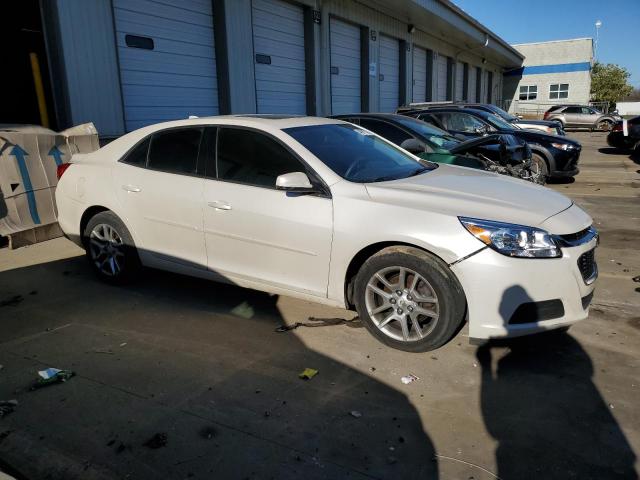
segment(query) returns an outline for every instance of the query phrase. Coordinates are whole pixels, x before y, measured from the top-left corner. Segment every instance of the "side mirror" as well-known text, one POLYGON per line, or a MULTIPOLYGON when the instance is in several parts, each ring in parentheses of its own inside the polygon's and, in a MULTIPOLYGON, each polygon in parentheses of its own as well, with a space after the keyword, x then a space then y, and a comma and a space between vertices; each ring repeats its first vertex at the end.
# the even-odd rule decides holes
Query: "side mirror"
POLYGON ((488 128, 485 126, 480 126, 482 127, 477 127, 474 129, 475 133, 485 135, 489 134, 488 133, 488 128))
POLYGON ((408 151, 413 154, 425 153, 425 145, 421 142, 414 138, 410 138, 403 141, 400 145, 400 147, 408 151))
POLYGON ((291 192, 307 193, 314 192, 315 190, 308 177, 304 172, 292 172, 278 176, 276 180, 276 189, 291 192))

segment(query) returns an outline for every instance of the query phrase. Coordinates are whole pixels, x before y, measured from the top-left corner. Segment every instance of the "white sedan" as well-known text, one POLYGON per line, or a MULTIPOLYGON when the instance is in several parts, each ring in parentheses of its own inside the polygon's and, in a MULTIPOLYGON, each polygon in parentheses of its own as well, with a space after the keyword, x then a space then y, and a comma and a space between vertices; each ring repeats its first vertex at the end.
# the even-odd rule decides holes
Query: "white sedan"
POLYGON ((56 196, 60 225, 67 236, 83 247, 98 276, 110 282, 129 281, 143 265, 356 310, 371 334, 387 345, 407 351, 428 351, 447 343, 468 320, 471 340, 522 335, 567 326, 587 317, 597 271, 593 253, 599 239, 589 216, 566 197, 537 185, 481 171, 425 162, 365 129, 341 121, 309 117, 247 116, 188 119, 154 125, 129 133, 93 153, 74 155, 70 163, 60 166, 56 196))

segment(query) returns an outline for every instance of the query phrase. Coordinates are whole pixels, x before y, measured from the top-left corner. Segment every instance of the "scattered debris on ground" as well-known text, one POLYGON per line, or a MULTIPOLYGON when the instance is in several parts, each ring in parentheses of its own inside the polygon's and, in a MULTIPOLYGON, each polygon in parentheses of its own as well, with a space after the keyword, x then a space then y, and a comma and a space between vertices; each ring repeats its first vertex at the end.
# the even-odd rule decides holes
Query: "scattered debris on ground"
POLYGON ((74 376, 75 376, 75 372, 68 370, 63 370, 55 368, 48 368, 38 372, 39 377, 31 388, 32 390, 53 384, 65 382, 74 376))
POLYGON ((110 349, 94 349, 88 352, 89 353, 108 354, 112 355, 115 353, 110 349))
POLYGON ((304 380, 309 380, 318 374, 319 372, 318 370, 311 368, 306 368, 299 374, 299 378, 300 378, 304 380))
POLYGON ((13 412, 15 408, 18 405, 18 401, 14 399, 10 400, 8 400, 0 401, 0 418, 5 416, 13 412))
POLYGON ((119 347, 123 347, 127 345, 127 342, 124 342, 120 344, 119 347))
POLYGON ((157 449, 163 447, 167 445, 168 437, 166 433, 157 433, 144 443, 144 447, 145 446, 152 449, 157 449))
POLYGON ((401 378, 401 382, 404 384, 408 384, 413 382, 419 380, 419 377, 415 376, 417 375, 410 374, 402 377, 401 378))
POLYGON ((640 276, 636 276, 632 278, 633 281, 637 283, 640 283, 640 276))
POLYGON ((12 306, 16 306, 21 303, 24 299, 25 298, 21 295, 15 295, 4 300, 0 301, 0 307, 12 306))
POLYGON ((319 327, 345 325, 354 328, 360 328, 362 325, 358 316, 352 319, 336 318, 323 318, 309 317, 307 322, 296 322, 290 325, 282 324, 274 330, 279 333, 285 332, 296 329, 300 327, 311 327, 309 328, 319 327))
POLYGON ((354 410, 350 412, 350 415, 355 418, 360 418, 362 417, 362 413, 358 411, 354 410))
POLYGON ((231 314, 243 318, 248 319, 252 318, 255 314, 253 307, 249 303, 245 301, 235 307, 231 310, 231 314))

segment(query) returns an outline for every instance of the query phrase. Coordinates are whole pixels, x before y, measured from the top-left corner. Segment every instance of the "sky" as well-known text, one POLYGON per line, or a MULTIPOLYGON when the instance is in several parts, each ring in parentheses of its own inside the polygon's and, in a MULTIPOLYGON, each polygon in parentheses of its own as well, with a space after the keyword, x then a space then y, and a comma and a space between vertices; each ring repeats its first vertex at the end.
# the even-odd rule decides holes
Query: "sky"
POLYGON ((597 20, 601 21, 597 51, 597 60, 603 63, 614 63, 624 67, 631 73, 630 83, 636 88, 640 88, 640 0, 536 0, 532 1, 518 0, 453 0, 454 3, 510 44, 590 37, 595 39, 596 33, 595 24, 597 20))

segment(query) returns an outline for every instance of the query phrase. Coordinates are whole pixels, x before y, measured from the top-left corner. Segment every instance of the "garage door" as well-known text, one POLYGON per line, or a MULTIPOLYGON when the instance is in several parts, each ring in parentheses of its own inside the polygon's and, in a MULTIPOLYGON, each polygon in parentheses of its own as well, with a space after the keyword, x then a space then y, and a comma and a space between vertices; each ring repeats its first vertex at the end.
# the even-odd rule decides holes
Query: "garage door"
POLYGON ((462 62, 457 62, 456 66, 455 101, 459 101, 463 100, 464 72, 464 66, 462 62))
POLYGON ((412 102, 426 102, 426 88, 427 84, 426 80, 427 72, 427 54, 426 50, 419 47, 414 46, 413 57, 413 87, 412 102))
POLYGON ((255 69, 256 100, 258 113, 306 114, 304 33, 303 12, 301 7, 279 0, 252 0, 252 17, 255 69))
POLYGON ((395 112, 399 106, 400 100, 400 83, 399 79, 400 69, 400 62, 399 41, 390 37, 381 35, 379 43, 379 112, 395 112))
POLYGON ((477 76, 477 68, 470 65, 469 68, 468 92, 468 98, 469 102, 474 103, 472 102, 477 102, 476 94, 477 76))
POLYGON ((447 101, 447 57, 443 55, 438 55, 437 62, 437 101, 447 101))
POLYGON ((177 6, 169 5, 165 2, 149 0, 113 0, 115 25, 116 30, 126 129, 130 131, 156 122, 185 118, 191 115, 205 116, 218 114, 218 96, 212 13, 212 2, 208 0, 184 0, 177 6))
POLYGON ((330 48, 331 70, 331 101, 333 114, 361 112, 361 82, 360 27, 332 18, 330 22, 330 48))

